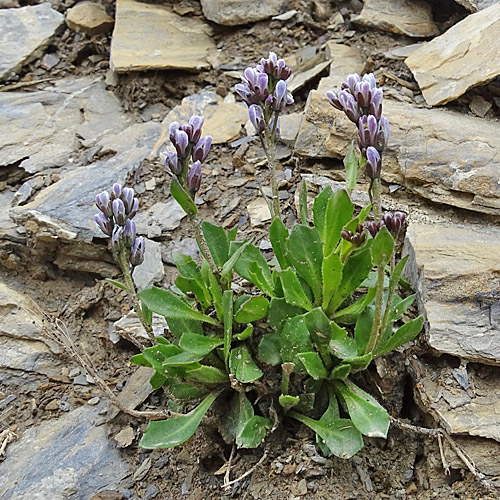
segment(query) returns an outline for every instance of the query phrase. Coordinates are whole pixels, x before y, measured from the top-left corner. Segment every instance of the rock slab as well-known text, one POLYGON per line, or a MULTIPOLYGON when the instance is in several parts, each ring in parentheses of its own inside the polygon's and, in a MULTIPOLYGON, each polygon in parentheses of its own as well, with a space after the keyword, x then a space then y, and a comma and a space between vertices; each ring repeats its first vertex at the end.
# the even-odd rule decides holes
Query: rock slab
POLYGON ((83 32, 91 36, 108 32, 113 28, 114 22, 113 18, 107 14, 104 5, 88 1, 83 1, 78 3, 67 11, 66 18, 67 25, 73 30, 83 32))
POLYGON ((500 3, 496 3, 485 9, 467 17, 410 55, 405 62, 412 72, 419 85, 426 102, 431 105, 442 105, 455 99, 471 88, 486 83, 500 74, 500 59, 497 55, 500 51, 500 3))
POLYGON ((435 36, 439 34, 439 31, 433 20, 431 6, 426 2, 422 0, 365 0, 363 9, 359 15, 352 18, 353 23, 369 28, 374 28, 379 30, 412 37, 417 38, 422 38, 435 36))
POLYGON ((142 71, 154 69, 189 69, 193 70, 208 68, 207 54, 208 50, 215 49, 215 45, 210 35, 211 31, 207 25, 197 18, 179 16, 169 10, 167 6, 155 3, 146 3, 133 0, 118 0, 116 7, 116 17, 111 46, 111 69, 117 72, 136 71, 142 71))
MULTIPOLYGON (((387 181, 404 185, 420 195, 433 201, 488 214, 497 215, 500 207, 500 151, 497 146, 500 133, 500 124, 446 110, 420 108, 386 99, 384 103, 384 113, 390 121, 391 131, 389 147, 384 156, 383 178, 387 181)), ((295 145, 295 153, 306 158, 326 157, 343 158, 356 134, 356 129, 343 113, 333 108, 326 99, 326 91, 332 88, 340 88, 340 78, 326 78, 321 80, 318 90, 310 92, 306 106, 305 114, 295 145)))
POLYGON ((128 473, 128 465, 121 459, 120 454, 108 437, 106 426, 95 427, 94 422, 98 417, 98 407, 86 407, 76 409, 56 420, 50 420, 27 430, 21 440, 10 445, 7 451, 7 459, 0 464, 0 474, 3 479, 0 485, 0 497, 4 500, 22 500, 28 498, 35 500, 49 499, 54 500, 87 500, 99 491, 117 488, 119 483, 128 473))
POLYGON ((201 0, 202 7, 204 16, 209 20, 222 25, 232 26, 255 22, 275 16, 280 13, 285 3, 283 0, 254 0, 250 5, 246 2, 239 0, 201 0))
POLYGON ((499 0, 455 0, 456 2, 472 12, 476 12, 482 10, 495 4, 499 3, 499 0))
POLYGON ((417 293, 417 300, 420 312, 426 319, 425 332, 429 345, 438 352, 450 354, 467 360, 500 366, 500 294, 498 290, 498 276, 500 272, 500 255, 499 251, 500 231, 497 227, 415 224, 409 224, 403 253, 410 255, 405 272, 417 293))
POLYGON ((36 59, 48 45, 58 29, 64 22, 64 16, 52 8, 49 3, 43 3, 38 5, 7 9, 0 9, 0 81, 19 72, 22 66, 36 59))

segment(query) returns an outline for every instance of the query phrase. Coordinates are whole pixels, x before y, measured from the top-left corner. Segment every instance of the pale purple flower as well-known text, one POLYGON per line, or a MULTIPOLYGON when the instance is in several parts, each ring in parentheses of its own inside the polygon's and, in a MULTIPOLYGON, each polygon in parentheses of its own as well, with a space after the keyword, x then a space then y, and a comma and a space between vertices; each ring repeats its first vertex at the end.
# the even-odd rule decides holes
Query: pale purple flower
POLYGON ((131 249, 130 256, 129 261, 130 259, 130 264, 134 267, 140 265, 144 261, 145 245, 145 241, 143 237, 137 237, 131 249))
POLYGON ((188 176, 187 182, 188 188, 193 195, 200 189, 201 183, 201 162, 199 161, 194 162, 189 171, 188 176))
POLYGON ((110 196, 108 192, 104 191, 96 196, 96 205, 99 210, 105 215, 110 218, 113 214, 110 196))
POLYGON ((125 206, 122 200, 120 199, 115 199, 112 204, 114 220, 116 225, 117 224, 120 226, 124 226, 127 219, 126 211, 125 210, 125 206))
POLYGON ((110 195, 111 200, 114 200, 121 197, 122 191, 122 185, 118 183, 115 183, 112 188, 110 195))
POLYGON ((111 248, 115 251, 120 251, 122 247, 122 239, 123 231, 124 231, 123 227, 116 225, 113 230, 111 238, 111 248))
POLYGON ((177 176, 182 173, 182 166, 180 162, 178 160, 177 153, 173 152, 167 152, 166 155, 165 160, 165 164, 167 168, 171 171, 171 173, 177 176))
POLYGON ((205 161, 209 153, 212 142, 212 136, 205 136, 199 140, 196 145, 193 149, 192 156, 193 161, 199 161, 202 163, 205 161))
POLYGON ((123 234, 122 239, 124 246, 128 248, 132 248, 136 238, 136 228, 135 223, 131 220, 130 219, 126 221, 123 231, 123 234))
POLYGON ((365 169, 366 173, 370 179, 375 179, 380 177, 381 169, 381 157, 379 153, 375 147, 369 146, 366 151, 366 165, 365 169))
POLYGON ((175 133, 174 139, 173 143, 176 150, 179 158, 185 158, 187 149, 189 144, 189 138, 187 133, 183 130, 178 129, 175 133))
POLYGON ((280 80, 277 84, 274 91, 273 96, 272 108, 276 111, 283 111, 287 103, 287 88, 285 80, 280 80))
POLYGON ((377 149, 380 151, 384 151, 387 147, 390 133, 389 120, 382 114, 379 121, 379 132, 377 149))
POLYGON ((253 104, 249 106, 249 112, 248 110, 250 120, 255 129, 257 133, 262 134, 265 130, 266 124, 262 114, 260 106, 256 105, 257 104, 253 104))
POLYGON ((200 140, 202 131, 202 127, 204 123, 204 117, 202 116, 194 115, 190 118, 189 122, 189 126, 190 124, 192 128, 192 135, 190 139, 192 143, 196 143, 200 140))
POLYGON ((96 223, 103 233, 107 235, 107 236, 111 236, 113 229, 114 225, 113 223, 104 213, 100 212, 94 216, 94 219, 96 223))

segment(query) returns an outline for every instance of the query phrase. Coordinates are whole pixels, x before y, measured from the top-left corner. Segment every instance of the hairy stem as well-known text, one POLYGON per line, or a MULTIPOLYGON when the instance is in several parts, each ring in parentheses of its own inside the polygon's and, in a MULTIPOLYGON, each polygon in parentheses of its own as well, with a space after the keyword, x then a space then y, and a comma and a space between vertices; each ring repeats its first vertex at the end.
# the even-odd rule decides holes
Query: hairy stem
POLYGON ((383 330, 381 320, 383 301, 385 270, 384 266, 379 266, 377 269, 376 301, 374 318, 368 343, 365 350, 365 354, 372 352, 377 348, 383 330))
POLYGON ((376 178, 372 180, 371 190, 372 189, 372 204, 373 216, 376 223, 381 219, 381 187, 380 178, 376 178))
POLYGON ((272 130, 266 129, 266 134, 265 139, 266 145, 264 148, 268 161, 270 172, 272 195, 272 216, 273 220, 280 217, 279 192, 276 171, 276 164, 275 160, 276 152, 276 144, 275 139, 278 117, 278 113, 275 113, 274 122, 272 130))
POLYGON ((195 215, 194 217, 188 217, 190 223, 194 231, 196 240, 200 251, 203 256, 207 261, 214 275, 218 277, 218 269, 213 259, 201 230, 200 226, 201 224, 195 215))
POLYGON ((136 288, 132 278, 130 268, 125 249, 121 249, 119 253, 117 259, 124 276, 127 291, 132 301, 134 309, 150 341, 153 346, 157 343, 153 332, 152 325, 149 324, 145 317, 140 300, 137 294, 136 288))

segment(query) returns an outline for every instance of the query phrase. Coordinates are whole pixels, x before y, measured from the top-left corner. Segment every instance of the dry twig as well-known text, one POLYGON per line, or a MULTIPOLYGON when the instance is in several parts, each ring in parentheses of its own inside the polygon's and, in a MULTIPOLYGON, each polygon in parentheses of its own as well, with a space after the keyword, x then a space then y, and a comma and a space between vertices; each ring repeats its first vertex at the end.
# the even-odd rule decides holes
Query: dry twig
POLYGON ((6 429, 0 433, 0 458, 4 456, 7 445, 12 442, 17 438, 16 434, 9 429, 6 429))
POLYGON ((75 360, 84 371, 93 378, 94 382, 99 388, 110 400, 112 404, 125 413, 139 419, 150 420, 160 420, 180 415, 169 410, 163 411, 140 411, 125 407, 100 376, 96 367, 86 351, 76 346, 64 322, 57 318, 51 316, 44 311, 32 300, 32 310, 27 309, 28 314, 33 318, 34 322, 44 336, 61 348, 63 353, 75 360))
POLYGON ((232 485, 240 481, 251 474, 255 471, 257 467, 261 465, 267 457, 267 452, 266 450, 258 462, 247 471, 243 474, 237 478, 231 481, 226 482, 226 480, 224 480, 223 488, 227 488, 232 485))
MULTIPOLYGON (((486 489, 491 490, 495 487, 493 484, 485 478, 485 475, 478 470, 473 461, 467 454, 444 429, 439 428, 431 429, 412 425, 390 416, 391 423, 400 428, 415 433, 438 438, 438 440, 444 438, 462 461, 467 468, 473 475, 486 489)), ((444 459, 444 455, 440 447, 441 457, 445 471, 448 467, 448 465, 444 459)))

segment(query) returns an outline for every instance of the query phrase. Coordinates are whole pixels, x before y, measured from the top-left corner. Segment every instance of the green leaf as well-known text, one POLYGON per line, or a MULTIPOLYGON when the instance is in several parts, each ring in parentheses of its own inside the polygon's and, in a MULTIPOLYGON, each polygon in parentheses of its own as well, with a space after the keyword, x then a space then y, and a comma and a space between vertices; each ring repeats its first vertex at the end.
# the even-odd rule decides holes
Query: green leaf
POLYGON ((372 353, 367 353, 367 354, 353 358, 345 359, 341 362, 351 365, 351 373, 356 373, 356 372, 365 370, 369 365, 372 361, 373 357, 372 353))
POLYGON ((322 307, 325 311, 326 310, 338 287, 342 279, 343 267, 340 256, 333 251, 329 256, 325 257, 322 263, 323 294, 322 307))
MULTIPOLYGON (((327 408, 319 420, 320 423, 328 426, 328 424, 340 418, 339 409, 337 399, 334 392, 332 387, 328 385, 328 406, 327 408)), ((324 456, 328 456, 332 454, 329 448, 323 442, 317 434, 316 437, 316 442, 320 450, 324 456)))
POLYGON ((200 361, 204 357, 198 354, 194 354, 187 352, 182 352, 168 357, 163 360, 163 366, 168 368, 169 367, 181 367, 187 365, 192 365, 200 361))
POLYGON ((209 270, 208 279, 210 284, 209 288, 212 298, 215 310, 219 321, 223 322, 224 316, 222 304, 223 294, 222 296, 222 291, 215 275, 209 270))
POLYGON ((313 205, 313 215, 314 225, 318 231, 321 239, 321 241, 325 242, 327 237, 326 216, 327 207, 328 201, 333 195, 331 187, 327 185, 320 193, 315 199, 313 205))
POLYGON ((138 366, 143 366, 150 367, 152 366, 150 362, 145 359, 142 353, 135 355, 131 358, 130 357, 130 362, 138 366))
POLYGON ((200 335, 190 332, 185 332, 181 337, 179 341, 179 347, 185 351, 194 354, 204 356, 210 352, 217 347, 224 343, 224 339, 218 338, 208 337, 204 335, 200 335))
POLYGON ((147 306, 147 305, 142 302, 141 303, 141 309, 145 322, 150 326, 152 326, 153 320, 153 313, 147 306))
MULTIPOLYGON (((230 257, 223 266, 221 273, 220 272, 221 277, 225 277, 228 273, 232 271, 236 263, 239 259, 241 255, 245 250, 252 242, 249 240, 244 242, 234 243, 237 249, 232 253, 230 257)), ((234 240, 230 240, 230 249, 232 249, 231 242, 234 240)))
POLYGON ((182 352, 180 348, 172 344, 159 344, 148 348, 144 349, 141 355, 146 362, 151 366, 161 375, 165 376, 167 372, 164 363, 165 359, 172 356, 176 355, 182 352))
POLYGON ((317 380, 327 377, 327 372, 325 367, 318 353, 314 352, 304 352, 297 355, 304 367, 307 372, 313 379, 317 380))
POLYGON ((343 319, 354 316, 358 316, 365 310, 368 305, 374 298, 376 294, 376 288, 369 288, 368 293, 349 306, 343 309, 338 311, 333 314, 333 318, 342 323, 344 323, 343 319))
POLYGON ((397 330, 381 348, 377 350, 376 354, 381 355, 385 354, 397 348, 414 339, 421 332, 424 322, 423 316, 420 316, 406 323, 397 330))
POLYGON ((273 297, 270 302, 267 321, 269 325, 279 332, 284 324, 289 318, 303 314, 305 311, 304 309, 290 304, 283 298, 273 297))
POLYGON ((319 421, 312 419, 294 411, 290 411, 289 415, 303 423, 313 430, 319 437, 321 441, 331 452, 334 455, 341 458, 350 458, 358 452, 363 446, 363 441, 361 435, 350 420, 346 419, 333 419, 329 421, 319 421))
POLYGON ((398 321, 413 303, 415 300, 416 296, 415 294, 409 296, 402 300, 398 300, 392 307, 392 309, 389 315, 389 321, 398 321))
POLYGON ((156 390, 162 387, 167 380, 169 380, 164 376, 157 372, 155 372, 152 376, 150 380, 150 383, 153 389, 156 390))
POLYGON ((178 297, 169 291, 155 287, 144 290, 139 293, 139 297, 146 305, 152 311, 167 318, 188 319, 202 321, 214 325, 217 323, 215 319, 205 315, 191 307, 178 297))
POLYGON ((269 308, 269 301, 265 297, 261 296, 255 296, 246 301, 235 313, 235 321, 242 323, 247 323, 259 320, 266 316, 269 308))
POLYGON ((379 267, 383 267, 390 261, 394 247, 394 240, 385 226, 383 226, 377 234, 373 241, 371 248, 373 266, 379 267))
POLYGON ((279 365, 281 362, 280 351, 279 336, 277 332, 274 332, 263 335, 263 336, 259 344, 258 349, 257 359, 263 363, 273 366, 279 365))
POLYGON ((174 263, 179 271, 180 274, 185 280, 177 278, 175 282, 178 287, 185 293, 187 293, 186 289, 182 286, 187 287, 187 290, 193 292, 204 309, 208 308, 211 304, 211 296, 204 282, 200 271, 195 261, 190 256, 174 253, 173 256, 174 263))
POLYGON ((285 395, 281 394, 278 401, 281 406, 287 411, 298 404, 300 400, 299 396, 295 396, 285 395))
POLYGON ((316 228, 312 228, 301 224, 296 224, 286 242, 287 256, 288 260, 298 273, 310 286, 314 296, 315 303, 320 305, 322 293, 322 277, 323 245, 316 228))
POLYGON ((245 346, 240 346, 231 350, 229 361, 230 372, 233 373, 238 381, 242 383, 249 383, 253 382, 261 377, 263 373, 258 367, 253 360, 247 347, 245 346))
POLYGON ((331 373, 329 378, 331 379, 329 380, 346 380, 349 375, 350 375, 351 371, 351 365, 342 363, 334 368, 331 373))
POLYGON ((374 319, 375 311, 375 305, 372 304, 366 307, 364 311, 358 317, 354 331, 354 335, 356 342, 357 349, 357 353, 360 355, 364 353, 368 344, 374 319))
POLYGON ((313 410, 315 405, 316 395, 315 393, 300 393, 299 396, 299 403, 295 407, 296 410, 302 412, 309 412, 313 410))
POLYGON ((173 197, 179 204, 189 217, 194 217, 198 211, 196 206, 190 195, 184 190, 176 178, 172 178, 170 185, 170 192, 173 197))
POLYGON ((235 335, 236 338, 241 341, 242 340, 244 340, 248 338, 252 335, 253 331, 254 328, 252 324, 248 324, 246 328, 239 334, 235 335))
POLYGON ((235 392, 230 404, 229 409, 222 418, 221 434, 226 442, 230 442, 234 441, 240 437, 243 430, 248 422, 254 415, 254 410, 252 405, 249 401, 244 393, 235 392))
POLYGON ((355 187, 360 169, 359 168, 359 164, 354 151, 354 141, 352 141, 348 152, 343 161, 346 171, 346 188, 348 193, 351 193, 354 188, 355 187))
POLYGON ((272 426, 272 421, 268 418, 260 416, 254 416, 249 419, 240 435, 236 440, 236 443, 239 448, 257 448, 264 440, 268 431, 272 426))
POLYGON ((183 443, 189 439, 194 433, 198 427, 203 417, 217 397, 219 393, 211 393, 195 409, 186 415, 166 420, 150 422, 144 433, 140 443, 141 448, 151 449, 170 448, 183 443))
POLYGON ((329 313, 333 314, 348 296, 357 289, 357 288, 367 277, 372 267, 370 252, 370 248, 366 248, 350 255, 344 264, 342 279, 332 300, 328 309, 329 313))
MULTIPOLYGON (((237 260, 234 266, 234 270, 241 276, 256 285, 262 291, 272 297, 274 286, 271 273, 268 264, 266 260, 258 248, 253 245, 248 244, 237 260), (255 269, 257 269, 261 272, 256 273, 255 269), (258 282, 252 281, 257 278, 258 282)), ((230 247, 230 253, 237 252, 239 248, 242 244, 238 242, 231 242, 230 247)))
POLYGON ((214 384, 229 383, 229 379, 227 373, 213 366, 198 365, 193 367, 185 369, 184 377, 195 381, 207 384, 214 384))
POLYGON ((299 198, 299 210, 301 222, 302 224, 307 225, 308 223, 308 218, 307 195, 307 182, 303 179, 300 185, 299 198))
POLYGON ((178 379, 169 378, 171 379, 167 379, 167 383, 169 386, 170 391, 174 398, 181 400, 187 400, 198 399, 206 394, 207 390, 203 388, 196 387, 190 384, 182 382, 178 379))
POLYGON ((291 305, 308 311, 312 309, 313 306, 306 295, 300 282, 293 269, 289 268, 278 273, 280 278, 282 288, 286 302, 291 305))
POLYGON ((231 346, 232 335, 233 313, 233 292, 230 290, 225 290, 223 294, 222 304, 224 320, 224 359, 226 367, 228 367, 229 355, 230 350, 231 346))
POLYGON ((106 278, 106 282, 107 281, 120 289, 127 291, 127 287, 122 283, 118 281, 108 278, 106 278))
POLYGON ((178 339, 186 332, 190 332, 198 334, 203 335, 203 328, 201 322, 188 319, 178 318, 166 318, 169 329, 172 334, 178 339))
POLYGON ((335 391, 344 403, 355 426, 362 434, 371 437, 379 437, 386 438, 389 426, 389 416, 387 412, 375 399, 348 380, 343 381, 333 381, 335 391))
POLYGON ((340 239, 340 233, 344 226, 351 220, 353 213, 353 205, 346 190, 343 189, 338 191, 328 200, 325 219, 326 237, 323 251, 325 256, 330 255, 336 247, 340 239))
POLYGON ((285 323, 283 328, 279 334, 279 340, 281 361, 295 363, 296 369, 299 370, 303 369, 302 363, 298 357, 298 353, 313 351, 313 347, 311 341, 310 334, 305 322, 304 316, 297 316, 287 320, 285 323))
POLYGON ((286 240, 289 235, 288 231, 283 223, 280 218, 275 218, 271 224, 269 229, 269 233, 270 241, 272 245, 274 253, 277 259, 282 270, 288 268, 290 264, 286 256, 286 240))
POLYGON ((222 227, 214 225, 204 220, 201 225, 204 237, 214 261, 218 268, 222 268, 228 259, 229 255, 229 241, 227 233, 222 227))

